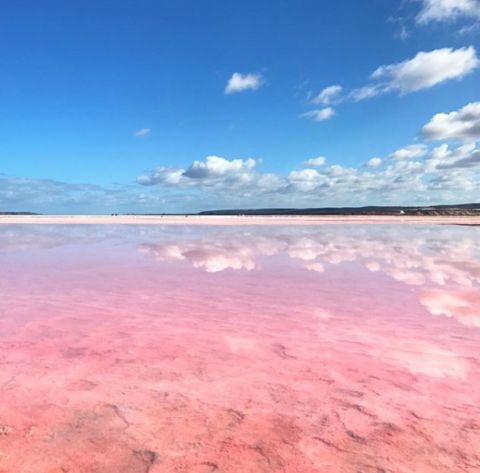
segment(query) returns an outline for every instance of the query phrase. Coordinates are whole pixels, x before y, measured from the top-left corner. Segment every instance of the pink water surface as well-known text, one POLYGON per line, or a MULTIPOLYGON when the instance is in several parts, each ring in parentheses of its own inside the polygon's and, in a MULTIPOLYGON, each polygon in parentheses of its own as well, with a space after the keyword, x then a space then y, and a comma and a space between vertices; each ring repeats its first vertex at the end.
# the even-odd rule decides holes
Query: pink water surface
POLYGON ((0 473, 150 473, 171 472, 424 473, 480 472, 480 230, 474 227, 446 226, 379 226, 241 227, 0 225, 0 473))

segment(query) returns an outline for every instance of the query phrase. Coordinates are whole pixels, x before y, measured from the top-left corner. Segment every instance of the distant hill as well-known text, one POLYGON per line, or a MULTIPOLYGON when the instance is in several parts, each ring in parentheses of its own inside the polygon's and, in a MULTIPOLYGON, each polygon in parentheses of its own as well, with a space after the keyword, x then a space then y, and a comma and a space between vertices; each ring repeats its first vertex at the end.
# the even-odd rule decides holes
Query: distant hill
POLYGON ((421 206, 375 206, 353 207, 341 207, 307 208, 302 209, 292 208, 272 208, 250 209, 237 209, 215 210, 202 211, 198 215, 305 215, 403 215, 431 215, 435 216, 462 215, 480 215, 480 203, 466 203, 468 204, 445 205, 421 206))

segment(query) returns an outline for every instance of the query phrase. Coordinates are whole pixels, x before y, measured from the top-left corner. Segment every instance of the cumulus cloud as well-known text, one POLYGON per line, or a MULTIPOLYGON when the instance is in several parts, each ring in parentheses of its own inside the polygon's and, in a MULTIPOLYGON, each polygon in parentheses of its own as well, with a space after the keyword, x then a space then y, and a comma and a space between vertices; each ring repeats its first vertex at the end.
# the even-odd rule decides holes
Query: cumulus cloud
POLYGON ((480 18, 480 1, 476 0, 421 0, 422 8, 416 17, 416 21, 421 24, 433 22, 450 21, 458 18, 459 17, 480 18))
POLYGON ((322 156, 318 156, 318 157, 308 159, 302 163, 306 166, 312 166, 316 167, 323 166, 326 162, 326 157, 322 156))
POLYGON ((289 185, 297 191, 302 192, 312 192, 316 190, 320 185, 327 185, 328 179, 326 175, 314 169, 306 169, 298 171, 291 171, 288 176, 287 180, 289 185))
POLYGON ((251 73, 244 74, 236 72, 235 71, 230 78, 225 88, 225 94, 229 94, 241 92, 248 90, 257 90, 262 86, 264 82, 263 78, 261 74, 251 73))
POLYGON ((451 149, 447 144, 443 144, 433 149, 429 155, 427 161, 427 168, 430 169, 442 170, 447 169, 457 169, 473 167, 480 165, 480 149, 476 149, 475 144, 471 143, 451 149))
POLYGON ((397 150, 389 155, 390 158, 395 159, 406 159, 419 158, 425 156, 427 152, 427 147, 422 144, 413 144, 406 147, 397 150))
POLYGON ((300 115, 303 118, 308 118, 314 121, 323 121, 327 120, 335 115, 335 110, 331 107, 327 107, 322 109, 317 109, 306 112, 300 115))
POLYGON ((478 58, 474 46, 456 49, 450 48, 437 49, 428 52, 420 51, 414 58, 398 63, 380 66, 371 75, 371 79, 380 82, 353 91, 353 97, 360 100, 384 93, 394 91, 405 94, 432 87, 443 82, 454 79, 459 79, 470 73, 479 66, 480 62, 478 58))
POLYGON ((151 133, 151 129, 149 128, 142 128, 133 133, 135 134, 133 136, 142 138, 147 136, 151 133))
POLYGON ((369 167, 375 168, 380 166, 382 163, 383 162, 381 158, 377 157, 374 157, 367 161, 366 165, 369 167))
POLYGON ((171 167, 159 167, 149 174, 138 177, 136 181, 140 184, 148 186, 162 184, 167 186, 190 187, 223 185, 247 184, 253 180, 255 176, 253 171, 257 163, 254 159, 249 158, 244 160, 240 159, 229 160, 218 156, 207 156, 204 161, 196 160, 186 169, 171 167))
POLYGON ((334 102, 338 100, 339 96, 342 91, 342 86, 338 85, 332 85, 325 88, 315 97, 311 100, 313 104, 329 105, 334 102))
POLYGON ((395 151, 384 158, 372 158, 363 166, 356 168, 334 164, 322 167, 325 162, 321 157, 308 160, 302 164, 310 166, 304 169, 293 170, 285 176, 278 174, 261 172, 258 168, 258 162, 252 158, 231 160, 213 155, 199 161, 195 161, 185 169, 161 167, 137 179, 142 185, 206 191, 212 193, 222 199, 226 196, 234 201, 234 206, 260 199, 268 206, 294 205, 325 205, 328 201, 335 205, 348 204, 354 201, 376 199, 398 203, 417 203, 420 197, 442 201, 453 198, 457 201, 475 199, 474 191, 480 184, 480 149, 471 144, 451 148, 445 143, 429 150, 424 144, 410 145, 395 151), (459 191, 453 195, 444 194, 448 191, 459 191))
POLYGON ((471 102, 458 110, 447 113, 438 113, 423 127, 422 132, 426 139, 435 140, 475 141, 480 140, 480 102, 471 102))
POLYGON ((235 159, 230 161, 221 157, 215 156, 209 156, 203 161, 194 161, 190 167, 185 171, 183 175, 190 178, 195 179, 215 178, 221 176, 237 174, 243 172, 250 172, 256 165, 256 160, 249 158, 245 160, 235 159))
POLYGON ((432 87, 450 80, 460 79, 474 71, 480 64, 476 51, 473 46, 455 49, 451 48, 443 48, 430 51, 420 51, 412 58, 396 63, 380 66, 371 74, 369 82, 362 86, 352 90, 344 96, 342 101, 350 100, 356 102, 372 98, 383 94, 395 92, 404 95, 432 87))

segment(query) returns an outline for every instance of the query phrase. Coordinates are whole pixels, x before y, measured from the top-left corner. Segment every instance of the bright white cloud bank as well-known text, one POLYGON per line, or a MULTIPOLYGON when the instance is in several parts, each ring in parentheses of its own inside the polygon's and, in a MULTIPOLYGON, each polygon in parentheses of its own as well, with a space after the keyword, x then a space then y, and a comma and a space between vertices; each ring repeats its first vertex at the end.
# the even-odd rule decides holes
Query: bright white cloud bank
POLYGON ((256 90, 260 88, 263 84, 263 77, 259 74, 252 74, 254 73, 243 74, 236 72, 231 76, 225 88, 225 93, 229 94, 241 92, 248 90, 256 90))
MULTIPOLYGON (((442 143, 429 147, 423 143, 416 143, 397 150, 383 158, 374 157, 358 168, 346 167, 337 164, 327 165, 324 157, 310 158, 303 163, 304 168, 294 169, 286 175, 260 172, 259 161, 251 158, 230 160, 220 156, 209 156, 205 160, 195 161, 186 169, 162 167, 137 179, 143 186, 156 186, 180 189, 185 192, 202 192, 210 195, 216 206, 246 206, 357 205, 364 203, 420 203, 450 201, 478 200, 477 190, 480 185, 480 150, 473 142, 454 146, 448 143, 442 143)), ((435 115, 424 127, 423 132, 429 138, 479 138, 477 104, 470 104, 456 112, 435 115), (440 120, 441 127, 437 126, 439 115, 449 118, 440 120)))
POLYGON ((422 7, 416 18, 417 22, 421 24, 424 24, 432 22, 449 21, 453 20, 459 17, 480 18, 480 0, 420 0, 422 4, 422 7))

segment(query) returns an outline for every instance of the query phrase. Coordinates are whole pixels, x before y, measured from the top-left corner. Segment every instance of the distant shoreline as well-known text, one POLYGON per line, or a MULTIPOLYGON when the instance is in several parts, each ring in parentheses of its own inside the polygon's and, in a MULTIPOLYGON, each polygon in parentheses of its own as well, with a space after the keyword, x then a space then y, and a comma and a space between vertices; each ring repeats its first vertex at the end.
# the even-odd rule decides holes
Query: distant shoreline
POLYGON ((0 225, 19 224, 71 224, 104 225, 108 224, 123 225, 218 225, 306 225, 329 224, 442 224, 465 225, 480 225, 480 216, 461 216, 385 215, 337 215, 333 216, 319 215, 306 215, 260 216, 190 215, 176 216, 118 215, 114 216, 108 215, 0 215, 0 225))
MULTIPOLYGON (((344 207, 285 208, 247 208, 206 210, 196 213, 164 213, 160 212, 150 213, 110 213, 112 217, 132 218, 157 217, 165 218, 180 217, 203 217, 207 216, 228 217, 316 217, 361 217, 404 217, 408 216, 449 217, 455 216, 480 217, 480 203, 464 203, 462 204, 453 204, 422 206, 380 206, 344 207)), ((0 211, 0 216, 31 216, 56 217, 53 215, 47 215, 24 211, 0 211)), ((80 215, 70 215, 69 217, 84 217, 80 215)))

